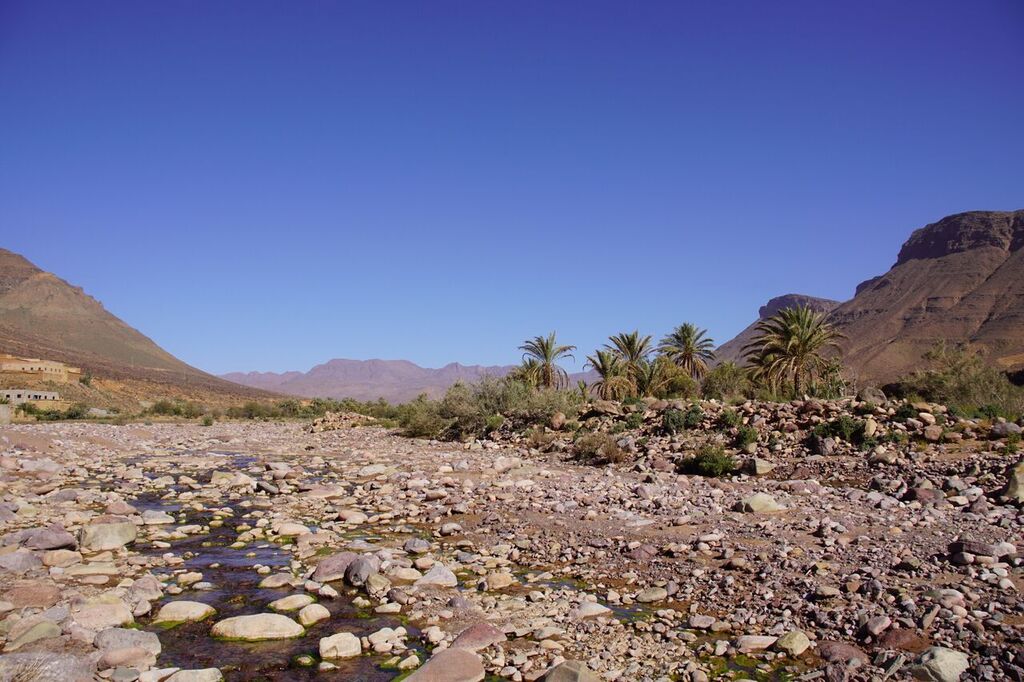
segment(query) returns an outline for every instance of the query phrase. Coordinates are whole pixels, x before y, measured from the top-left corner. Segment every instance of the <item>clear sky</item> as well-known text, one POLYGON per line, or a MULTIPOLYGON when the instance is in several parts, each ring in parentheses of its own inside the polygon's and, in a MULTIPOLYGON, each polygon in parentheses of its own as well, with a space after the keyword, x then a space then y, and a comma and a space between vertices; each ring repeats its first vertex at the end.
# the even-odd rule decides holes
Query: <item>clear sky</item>
POLYGON ((637 328, 659 336, 683 321, 697 322, 722 342, 752 321, 767 298, 790 291, 845 300, 858 282, 887 270, 910 231, 953 212, 1024 207, 1024 5, 1018 0, 615 2, 258 2, 65 2, 0 0, 0 243, 87 290, 115 313, 181 358, 208 371, 305 369, 330 357, 410 359, 421 364, 517 362, 521 339, 553 330, 588 353, 611 333, 637 328))

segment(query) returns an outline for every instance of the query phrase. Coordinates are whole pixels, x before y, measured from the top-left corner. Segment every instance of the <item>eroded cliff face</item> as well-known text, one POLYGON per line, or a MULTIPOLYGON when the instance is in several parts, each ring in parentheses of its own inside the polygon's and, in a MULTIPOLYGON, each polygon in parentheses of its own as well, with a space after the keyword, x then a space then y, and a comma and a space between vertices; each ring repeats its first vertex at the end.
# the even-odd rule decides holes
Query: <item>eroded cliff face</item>
POLYGON ((890 380, 920 367, 923 354, 938 340, 973 343, 988 353, 989 360, 1005 369, 1024 365, 1024 249, 1024 212, 978 212, 953 215, 915 231, 903 246, 895 264, 888 272, 859 285, 855 297, 831 312, 831 319, 847 337, 844 347, 847 364, 865 379, 890 380))
MULTIPOLYGON (((844 360, 851 371, 865 381, 878 382, 890 381, 921 367, 923 354, 938 341, 973 344, 985 352, 989 360, 1005 370, 1024 369, 1024 211, 1003 212, 977 211, 953 215, 914 231, 902 248, 892 269, 859 284, 852 299, 843 303, 797 294, 775 297, 759 309, 759 321, 785 308, 803 304, 826 313, 844 335, 844 360)), ((742 348, 753 339, 755 322, 718 349, 719 360, 742 361, 742 348)))

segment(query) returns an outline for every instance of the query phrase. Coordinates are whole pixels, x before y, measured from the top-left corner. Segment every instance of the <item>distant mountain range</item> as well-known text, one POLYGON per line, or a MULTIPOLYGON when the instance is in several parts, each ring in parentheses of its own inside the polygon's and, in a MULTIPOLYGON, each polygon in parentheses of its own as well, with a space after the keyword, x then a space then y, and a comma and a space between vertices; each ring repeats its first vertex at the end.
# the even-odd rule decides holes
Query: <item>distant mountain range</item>
MULTIPOLYGON (((940 339, 953 343, 967 342, 985 351, 990 362, 1010 372, 1024 368, 1024 210, 1009 212, 975 211, 950 216, 913 232, 900 251, 895 264, 887 273, 860 283, 852 299, 843 303, 795 294, 774 298, 760 310, 761 319, 793 304, 804 303, 829 314, 830 321, 847 337, 842 343, 845 364, 863 381, 886 382, 922 367, 922 355, 940 339)), ((741 348, 753 338, 753 324, 717 350, 722 360, 741 360, 741 348)))
POLYGON ((305 372, 291 371, 281 373, 265 372, 237 372, 221 375, 222 379, 270 391, 305 397, 352 398, 359 400, 375 400, 381 397, 390 402, 409 401, 424 393, 431 397, 438 397, 457 381, 474 382, 487 375, 501 377, 512 370, 514 366, 469 366, 452 363, 436 369, 422 367, 406 360, 366 360, 332 359, 305 372))

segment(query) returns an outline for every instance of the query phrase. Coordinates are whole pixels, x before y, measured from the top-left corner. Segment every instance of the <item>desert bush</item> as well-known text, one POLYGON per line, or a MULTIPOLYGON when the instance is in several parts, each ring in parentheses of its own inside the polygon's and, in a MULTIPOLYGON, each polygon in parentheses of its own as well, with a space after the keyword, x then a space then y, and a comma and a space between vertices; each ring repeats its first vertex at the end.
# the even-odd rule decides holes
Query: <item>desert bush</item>
POLYGON ((591 464, 601 464, 618 463, 626 460, 626 453, 609 434, 601 433, 588 433, 577 439, 573 446, 573 452, 578 459, 591 464))
POLYGON ((986 363, 982 355, 964 346, 952 347, 940 342, 924 356, 931 366, 925 370, 915 372, 887 388, 899 395, 910 396, 915 394, 930 402, 952 406, 960 415, 977 418, 989 418, 1002 417, 1013 420, 1024 414, 1024 388, 1014 385, 1004 373, 986 363))
POLYGON ((556 434, 547 431, 542 427, 535 427, 528 430, 526 433, 527 444, 531 448, 542 450, 547 448, 557 438, 556 434))
POLYGON ((854 418, 848 415, 843 415, 835 420, 818 424, 812 430, 812 435, 819 438, 825 438, 829 437, 839 439, 852 444, 861 445, 864 440, 865 422, 854 418))
POLYGON ((740 425, 735 438, 735 443, 738 447, 743 448, 750 444, 757 442, 759 435, 757 429, 749 425, 740 425))
POLYGON ((683 470, 688 473, 711 477, 719 477, 733 473, 736 468, 734 458, 725 452, 722 446, 709 444, 702 447, 695 456, 689 458, 683 462, 683 470))
POLYGON ((628 430, 634 430, 642 428, 644 421, 644 415, 642 411, 634 412, 626 416, 625 421, 625 425, 628 430))
POLYGON ((205 415, 202 419, 202 425, 205 427, 211 427, 214 423, 214 418, 210 415, 205 415))
POLYGON ((438 402, 427 399, 425 395, 421 395, 415 400, 405 404, 398 419, 404 435, 415 438, 438 438, 449 425, 448 421, 440 415, 438 402))
POLYGON ((664 411, 662 418, 662 431, 669 435, 674 435, 682 431, 686 428, 685 423, 685 415, 683 411, 676 409, 669 409, 664 411))
POLYGON ((732 428, 738 426, 741 422, 741 417, 735 410, 727 409, 720 413, 716 421, 719 428, 724 429, 732 428))
POLYGON ((750 383, 746 369, 732 362, 722 362, 705 375, 701 388, 701 392, 704 398, 709 399, 723 400, 745 394, 750 390, 750 383))
POLYGON ((87 387, 91 386, 93 378, 92 374, 87 371, 79 378, 79 383, 87 387))

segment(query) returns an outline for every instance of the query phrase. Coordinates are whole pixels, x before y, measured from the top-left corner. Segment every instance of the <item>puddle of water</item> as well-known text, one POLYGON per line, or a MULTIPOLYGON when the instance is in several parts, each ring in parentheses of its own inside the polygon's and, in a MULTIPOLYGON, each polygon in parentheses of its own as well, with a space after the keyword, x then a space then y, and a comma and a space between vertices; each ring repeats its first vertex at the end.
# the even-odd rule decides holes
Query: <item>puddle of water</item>
MULTIPOLYGON (((281 546, 261 540, 242 549, 228 548, 237 538, 229 522, 223 527, 211 529, 209 534, 171 541, 173 552, 180 556, 189 555, 178 569, 199 571, 215 588, 208 590, 186 590, 178 595, 169 595, 154 605, 154 613, 166 602, 185 599, 209 604, 218 610, 215 616, 200 623, 186 623, 170 629, 141 620, 142 628, 158 633, 163 648, 157 662, 160 667, 202 668, 217 667, 224 673, 226 680, 237 682, 252 680, 364 680, 371 682, 391 680, 399 675, 395 670, 383 670, 380 665, 393 655, 365 655, 337 662, 337 670, 320 672, 316 667, 304 668, 296 664, 297 656, 308 655, 318 661, 319 638, 343 632, 366 636, 384 627, 397 627, 405 624, 396 616, 383 616, 357 609, 345 593, 337 599, 319 601, 331 614, 331 618, 311 626, 300 639, 260 642, 226 642, 213 639, 209 634, 213 622, 228 617, 270 612, 267 603, 302 590, 289 587, 274 589, 259 588, 262 577, 252 568, 256 563, 271 567, 275 571, 287 571, 293 555, 281 546)), ((176 512, 181 505, 166 503, 155 495, 144 495, 132 501, 139 510, 152 509, 176 512)), ((425 660, 424 650, 418 647, 418 630, 407 625, 409 650, 397 654, 403 658, 414 650, 425 660)), ((188 523, 206 523, 213 518, 211 513, 195 513, 188 516, 188 523)), ((152 547, 142 548, 142 554, 158 555, 168 551, 152 547)))

